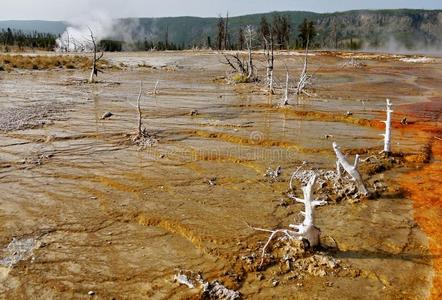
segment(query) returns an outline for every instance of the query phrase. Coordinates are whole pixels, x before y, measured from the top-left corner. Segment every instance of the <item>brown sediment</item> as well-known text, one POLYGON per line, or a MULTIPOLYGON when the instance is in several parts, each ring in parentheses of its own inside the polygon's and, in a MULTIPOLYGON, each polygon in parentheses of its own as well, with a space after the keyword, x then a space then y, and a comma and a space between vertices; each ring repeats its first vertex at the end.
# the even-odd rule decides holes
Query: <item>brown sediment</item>
POLYGON ((229 241, 225 240, 215 239, 209 236, 205 237, 198 234, 188 226, 185 225, 177 221, 172 220, 161 217, 157 217, 149 216, 146 214, 138 214, 135 218, 140 225, 149 226, 154 226, 159 227, 174 234, 180 235, 188 240, 198 248, 201 250, 204 250, 203 245, 202 247, 203 242, 207 242, 218 245, 222 245, 227 243, 229 241))
POLYGON ((195 131, 189 132, 190 135, 209 139, 214 139, 223 141, 235 144, 266 147, 277 147, 304 153, 327 153, 331 154, 333 150, 325 149, 311 149, 303 148, 296 144, 285 141, 278 140, 274 140, 266 139, 260 136, 252 137, 244 137, 218 132, 213 132, 197 130, 195 131))
MULTIPOLYGON (((341 122, 361 126, 381 129, 385 127, 384 123, 379 120, 374 120, 359 118, 352 116, 347 116, 344 114, 340 114, 317 111, 313 111, 299 110, 290 106, 286 107, 279 108, 275 107, 270 104, 249 104, 245 105, 236 105, 240 107, 259 108, 269 110, 275 112, 282 112, 289 115, 300 117, 305 121, 313 121, 336 122, 341 122)), ((392 127, 400 127, 400 122, 393 122, 392 127)))
MULTIPOLYGON (((337 125, 334 135, 342 141, 343 149, 350 141, 352 149, 344 149, 346 154, 373 154, 369 148, 376 144, 376 131, 367 127, 385 129, 382 122, 357 117, 384 119, 386 114, 381 110, 347 116, 337 110, 333 101, 325 102, 312 101, 309 105, 277 109, 266 103, 269 99, 258 97, 243 109, 234 104, 248 103, 248 97, 237 96, 231 87, 219 87, 207 82, 207 73, 189 67, 185 72, 161 73, 161 79, 173 86, 158 96, 158 103, 146 103, 146 125, 160 136, 160 143, 150 151, 136 152, 128 133, 133 130, 124 97, 130 95, 140 79, 155 82, 159 74, 142 71, 107 73, 102 78, 111 79, 120 75, 123 83, 104 90, 82 92, 95 93, 93 101, 86 101, 71 114, 72 118, 37 131, 30 130, 21 134, 14 132, 5 135, 5 144, 12 145, 21 139, 25 143, 0 150, 0 170, 12 178, 0 182, 3 193, 1 218, 3 246, 11 237, 33 228, 44 228, 49 224, 63 224, 59 233, 46 237, 47 247, 39 249, 34 263, 23 262, 11 272, 9 282, 16 281, 21 287, 5 291, 8 298, 19 298, 23 295, 45 291, 48 298, 82 298, 92 289, 102 298, 126 297, 188 298, 187 288, 171 284, 170 279, 177 268, 203 272, 207 279, 220 279, 229 286, 240 288, 246 298, 294 297, 349 298, 364 296, 372 298, 392 298, 400 293, 403 298, 420 298, 429 291, 431 268, 428 264, 426 239, 418 227, 409 231, 407 224, 412 222, 410 202, 397 193, 391 196, 398 187, 394 186, 378 201, 365 201, 355 205, 340 204, 323 207, 318 213, 318 223, 325 235, 333 238, 343 251, 330 254, 363 271, 356 277, 343 277, 333 272, 322 278, 307 276, 301 279, 286 279, 275 266, 264 271, 265 280, 246 262, 250 257, 257 263, 268 235, 249 230, 244 222, 271 229, 284 228, 298 219, 299 207, 291 204, 287 207, 278 204, 286 196, 288 179, 294 166, 304 159, 316 167, 334 168, 334 155, 331 149, 320 149, 319 137, 324 129, 337 125), (35 153, 52 153, 54 158, 35 169, 15 171, 7 166, 17 157, 25 157, 35 144, 35 153), (253 131, 274 132, 283 120, 289 128, 295 128, 299 119, 315 125, 299 139, 296 131, 262 135, 253 131), (284 168, 279 181, 271 182, 261 176, 267 167, 274 168, 276 163, 284 168), (102 112, 108 110, 122 116, 102 123, 95 122, 102 112), (360 125, 361 139, 348 134, 347 129, 355 128, 341 123, 360 125), (196 118, 183 117, 194 108, 204 113, 196 118), (275 158, 275 151, 296 155, 275 158), (208 184, 206 178, 216 178, 216 185, 208 184), (272 155, 253 156, 258 150, 272 155), (271 286, 273 278, 280 281, 278 286, 271 286), (220 94, 229 95, 219 104, 220 94), (325 286, 326 280, 335 286, 325 286), (299 288, 298 282, 309 288, 299 288)), ((36 72, 28 82, 41 88, 41 92, 25 91, 20 96, 26 101, 30 98, 52 98, 46 88, 61 82, 57 75, 70 76, 71 72, 58 72, 54 77, 48 72, 36 72)), ((408 138, 407 132, 430 124, 410 119, 413 123, 403 127, 403 137, 395 131, 396 150, 419 149, 408 138)), ((11 95, 21 94, 23 88, 15 83, 17 73, 3 75, 10 81, 10 87, 1 104, 7 106, 11 95)), ((67 97, 76 99, 83 88, 67 86, 62 88, 67 97)), ((429 160, 425 150, 421 156, 412 153, 406 166, 429 160)), ((158 60, 163 53, 142 53, 140 58, 158 60)), ((398 68, 379 64, 379 71, 387 73, 390 68, 396 77, 398 68)), ((201 62, 199 55, 190 54, 193 64, 201 62)), ((394 176, 401 165, 394 164, 389 172, 394 176)), ((383 172, 375 164, 369 172, 383 172)), ((212 75, 222 75, 224 70, 215 70, 212 75)), ((360 95, 352 90, 353 100, 360 95)), ((164 56, 182 55, 167 52, 164 56)), ((384 93, 385 84, 377 94, 384 93)), ((212 63, 218 64, 216 56, 212 63)))
POLYGON ((220 153, 216 152, 198 151, 192 150, 192 154, 197 160, 202 161, 209 161, 226 162, 230 162, 240 164, 248 163, 253 161, 254 160, 248 159, 243 159, 229 155, 224 155, 220 153))

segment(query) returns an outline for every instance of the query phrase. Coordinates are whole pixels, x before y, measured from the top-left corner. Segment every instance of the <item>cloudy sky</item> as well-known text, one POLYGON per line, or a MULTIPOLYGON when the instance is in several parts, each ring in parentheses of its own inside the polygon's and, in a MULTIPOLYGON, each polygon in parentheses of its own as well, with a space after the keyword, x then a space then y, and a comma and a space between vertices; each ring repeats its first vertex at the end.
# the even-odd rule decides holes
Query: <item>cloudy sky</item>
POLYGON ((442 9, 442 0, 315 0, 311 1, 305 0, 1 0, 0 20, 23 19, 66 20, 78 19, 97 12, 113 17, 151 17, 174 16, 216 16, 227 11, 232 15, 238 15, 261 12, 288 10, 300 10, 320 12, 332 12, 353 9, 402 8, 442 9))

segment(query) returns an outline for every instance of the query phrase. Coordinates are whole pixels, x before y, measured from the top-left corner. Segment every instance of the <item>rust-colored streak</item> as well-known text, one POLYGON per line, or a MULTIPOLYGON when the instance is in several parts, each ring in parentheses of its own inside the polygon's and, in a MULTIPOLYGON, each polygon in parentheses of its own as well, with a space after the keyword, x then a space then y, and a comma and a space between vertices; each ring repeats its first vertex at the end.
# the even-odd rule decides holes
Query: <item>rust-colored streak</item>
POLYGON ((401 107, 402 110, 411 114, 416 118, 420 120, 425 119, 426 123, 408 129, 411 130, 416 130, 423 134, 428 135, 431 140, 431 150, 432 158, 431 163, 414 172, 405 175, 400 178, 401 185, 410 192, 414 203, 414 217, 419 226, 424 230, 428 237, 430 251, 432 256, 434 272, 433 286, 431 294, 431 299, 442 299, 442 142, 440 139, 442 131, 439 127, 440 116, 441 98, 432 98, 430 102, 410 105, 401 107))
POLYGON ((407 174, 401 178, 401 183, 407 190, 411 192, 412 199, 414 200, 414 213, 415 219, 428 236, 429 240, 429 246, 433 259, 433 264, 435 273, 434 277, 432 293, 432 299, 442 299, 442 175, 442 141, 435 141, 432 148, 434 158, 434 162, 415 172, 407 174))

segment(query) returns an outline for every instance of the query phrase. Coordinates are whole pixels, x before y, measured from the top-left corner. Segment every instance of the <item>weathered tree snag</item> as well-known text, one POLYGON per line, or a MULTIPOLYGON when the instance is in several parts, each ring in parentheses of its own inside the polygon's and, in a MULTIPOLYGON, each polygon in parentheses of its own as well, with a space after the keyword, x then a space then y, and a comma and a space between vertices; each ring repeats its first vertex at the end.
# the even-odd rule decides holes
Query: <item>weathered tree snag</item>
POLYGON ((254 75, 254 69, 252 53, 253 40, 255 33, 253 28, 251 25, 247 25, 249 26, 246 26, 246 32, 245 30, 247 48, 248 50, 248 77, 247 77, 250 82, 254 75))
POLYGON ((97 42, 92 30, 89 28, 91 40, 93 51, 93 56, 91 72, 89 79, 89 83, 95 83, 95 77, 99 75, 97 74, 104 71, 99 70, 97 66, 97 64, 102 57, 104 56, 104 52, 100 52, 102 53, 98 56, 97 54, 98 50, 97 42))
POLYGON ((289 104, 289 73, 287 67, 286 68, 286 83, 284 93, 284 97, 281 102, 281 106, 284 106, 289 104))
POLYGON ((345 62, 340 65, 343 68, 361 68, 366 66, 366 65, 362 63, 357 60, 352 56, 351 59, 345 62))
POLYGON ((229 55, 223 54, 224 58, 225 58, 226 62, 225 64, 229 65, 235 73, 236 72, 240 73, 244 76, 247 77, 248 75, 248 68, 247 63, 242 61, 237 52, 235 55, 229 55))
POLYGON ((310 96, 305 90, 311 83, 311 76, 307 74, 308 70, 308 64, 309 44, 309 39, 307 39, 306 47, 305 51, 304 64, 303 69, 299 78, 296 91, 297 95, 306 94, 304 95, 310 96))
POLYGON ((137 99, 137 103, 138 121, 138 125, 137 138, 139 139, 143 137, 142 120, 142 115, 140 102, 142 95, 142 81, 140 81, 140 87, 139 94, 137 99))
POLYGON ((137 100, 137 106, 138 122, 137 131, 135 135, 133 136, 132 141, 134 144, 139 146, 139 150, 143 150, 149 147, 153 147, 153 146, 157 145, 158 141, 153 135, 150 135, 145 127, 143 129, 143 118, 141 108, 141 100, 143 92, 143 88, 142 81, 140 81, 140 87, 139 94, 137 100))
POLYGON ((266 252, 267 247, 269 246, 274 237, 278 234, 283 234, 289 239, 295 239, 307 241, 310 247, 314 247, 320 245, 320 229, 314 225, 314 211, 315 207, 326 204, 326 201, 321 201, 313 200, 313 188, 316 182, 316 174, 309 179, 308 185, 302 188, 304 196, 304 199, 293 197, 294 200, 305 205, 305 209, 302 213, 304 216, 304 221, 300 224, 290 224, 289 227, 295 230, 285 229, 270 230, 258 228, 253 228, 253 229, 270 233, 270 236, 263 248, 260 267, 262 266, 266 252))
POLYGON ((316 175, 313 175, 306 187, 302 188, 304 196, 304 199, 295 198, 296 201, 305 205, 305 211, 303 212, 304 218, 304 223, 297 225, 290 224, 289 227, 297 230, 297 234, 299 235, 300 239, 306 239, 309 243, 310 247, 314 247, 319 245, 320 231, 317 227, 314 226, 314 208, 323 205, 327 203, 325 201, 321 201, 313 200, 313 188, 316 182, 316 175))
POLYGON ((336 154, 338 160, 337 161, 337 173, 340 177, 341 173, 341 169, 340 171, 341 165, 344 169, 353 179, 355 181, 359 191, 361 193, 364 195, 368 195, 368 192, 362 180, 362 178, 358 170, 359 160, 359 155, 356 155, 354 164, 352 165, 350 164, 345 156, 340 150, 338 145, 334 142, 333 143, 333 148, 336 154))
POLYGON ((267 65, 266 66, 266 73, 267 71, 266 81, 268 88, 268 92, 273 95, 275 93, 274 88, 274 80, 273 76, 274 68, 274 46, 273 35, 271 32, 270 37, 270 43, 264 35, 263 37, 265 44, 264 54, 266 58, 267 65))
POLYGON ((382 121, 386 124, 386 130, 385 134, 381 134, 384 136, 384 148, 383 152, 387 154, 390 154, 391 152, 391 123, 392 119, 391 117, 393 112, 392 108, 392 104, 389 99, 386 100, 387 104, 387 108, 386 113, 387 111, 387 117, 386 121, 382 121))
POLYGON ((153 95, 157 95, 158 93, 159 80, 157 80, 153 91, 153 95))
POLYGON ((225 26, 224 41, 224 49, 227 50, 228 50, 229 34, 228 30, 229 20, 229 15, 227 11, 225 26))

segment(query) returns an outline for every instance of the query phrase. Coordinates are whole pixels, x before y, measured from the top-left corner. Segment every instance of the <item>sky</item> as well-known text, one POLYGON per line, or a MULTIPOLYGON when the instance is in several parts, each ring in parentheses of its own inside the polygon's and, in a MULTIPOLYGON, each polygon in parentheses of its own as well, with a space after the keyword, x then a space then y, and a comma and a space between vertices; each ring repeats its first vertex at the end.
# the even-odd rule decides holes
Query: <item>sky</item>
POLYGON ((442 0, 312 0, 1 0, 0 20, 72 20, 86 17, 97 12, 114 18, 123 17, 151 17, 186 16, 215 17, 228 11, 231 16, 271 11, 298 10, 320 12, 331 12, 355 9, 407 8, 428 9, 442 9, 442 0))

